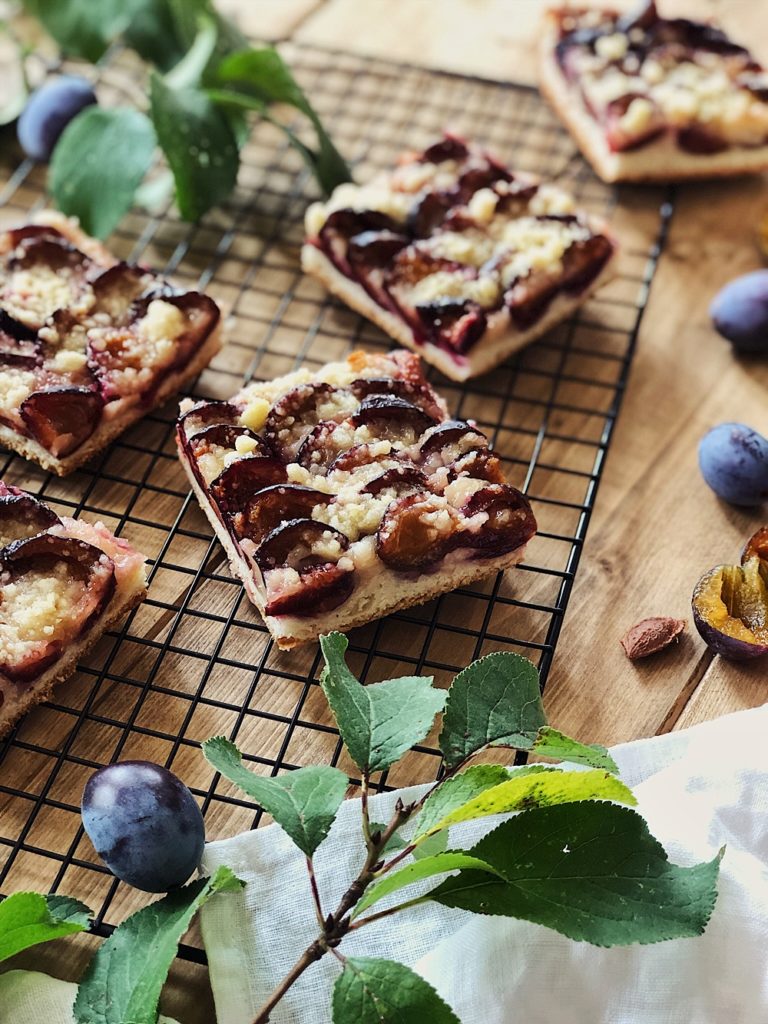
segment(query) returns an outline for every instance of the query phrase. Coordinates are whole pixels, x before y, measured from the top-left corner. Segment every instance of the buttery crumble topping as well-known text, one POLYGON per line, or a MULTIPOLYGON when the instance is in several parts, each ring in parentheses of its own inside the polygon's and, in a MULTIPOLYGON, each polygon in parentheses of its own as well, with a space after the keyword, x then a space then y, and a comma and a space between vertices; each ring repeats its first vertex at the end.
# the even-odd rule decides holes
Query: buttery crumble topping
POLYGON ((496 461, 491 461, 484 435, 469 422, 449 420, 444 406, 423 378, 417 357, 402 351, 386 356, 350 356, 347 361, 329 364, 311 376, 304 370, 270 382, 252 382, 227 403, 183 403, 178 435, 180 452, 265 592, 265 615, 313 615, 345 601, 361 576, 372 586, 381 570, 427 571, 450 554, 456 561, 493 556, 498 530, 511 529, 502 552, 521 546, 536 528, 526 500, 504 482, 496 461), (459 470, 457 463, 477 453, 478 459, 459 470))
MULTIPOLYGON (((768 74, 744 48, 707 23, 660 17, 652 4, 637 24, 610 12, 567 10, 560 12, 560 38, 556 54, 565 77, 580 90, 586 106, 597 119, 608 123, 611 148, 620 151, 645 135, 668 128, 675 130, 699 129, 709 135, 712 149, 719 139, 723 145, 754 146, 768 142, 768 74)), ((682 147, 706 153, 703 142, 683 138, 682 147)))
MULTIPOLYGON (((218 318, 218 310, 207 297, 179 293, 146 269, 113 262, 102 248, 81 242, 88 254, 75 247, 67 236, 63 221, 60 228, 40 223, 0 233, 0 406, 4 428, 33 439, 59 460, 77 450, 95 431, 108 405, 122 399, 124 408, 152 394, 162 379, 206 340, 218 318)), ((116 415, 114 405, 107 415, 116 415)))
MULTIPOLYGON (((484 150, 449 134, 422 153, 406 154, 396 168, 363 185, 345 184, 337 188, 327 202, 313 204, 306 213, 307 250, 318 249, 339 273, 364 290, 387 314, 404 321, 416 347, 431 344, 446 351, 458 364, 491 330, 495 338, 509 331, 528 330, 540 320, 559 291, 575 297, 585 293, 614 253, 614 242, 585 214, 576 209, 573 198, 555 183, 544 183, 530 174, 511 171, 484 150)), ((313 273, 314 262, 307 256, 306 266, 313 273)))

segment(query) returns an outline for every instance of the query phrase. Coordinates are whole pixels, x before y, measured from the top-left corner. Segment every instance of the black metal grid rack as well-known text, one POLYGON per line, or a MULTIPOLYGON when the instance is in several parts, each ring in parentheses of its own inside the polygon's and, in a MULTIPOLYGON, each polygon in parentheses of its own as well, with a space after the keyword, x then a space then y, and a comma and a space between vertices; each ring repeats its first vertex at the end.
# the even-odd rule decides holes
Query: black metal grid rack
MULTIPOLYGON (((189 490, 173 450, 174 407, 169 405, 134 427, 89 466, 62 481, 10 455, 0 458, 0 476, 43 496, 60 512, 99 519, 151 556, 150 598, 116 631, 108 633, 51 703, 29 715, 0 747, 0 893, 43 884, 86 900, 97 912, 96 930, 103 932, 134 908, 133 893, 106 873, 80 829, 78 805, 84 782, 94 768, 119 758, 138 757, 165 763, 186 780, 203 803, 210 839, 234 834, 258 821, 255 807, 210 772, 198 750, 199 740, 221 732, 237 739, 255 770, 270 773, 321 760, 347 765, 318 686, 318 651, 313 647, 281 655, 244 597, 189 490)), ((430 374, 456 415, 475 418, 492 439, 511 481, 529 492, 541 527, 525 564, 514 571, 356 630, 350 635, 352 664, 366 681, 414 671, 447 680, 471 659, 491 650, 520 650, 539 664, 543 684, 551 665, 623 392, 643 311, 672 209, 670 199, 648 189, 627 192, 636 216, 619 225, 625 245, 619 273, 577 316, 491 374, 461 386, 430 374)), ((238 192, 199 226, 182 225, 171 210, 156 216, 134 213, 126 217, 111 243, 119 257, 142 260, 214 295, 229 318, 228 343, 194 388, 197 396, 226 397, 248 376, 269 378, 303 363, 314 367, 355 347, 386 348, 388 340, 301 275, 297 259, 304 207, 315 189, 295 154, 271 125, 262 124, 245 150, 238 192)), ((596 180, 533 89, 431 72, 314 48, 292 46, 285 53, 361 180, 407 146, 423 146, 448 125, 492 147, 514 166, 561 179, 592 212, 614 212, 616 193, 596 180)), ((3 168, 9 179, 0 193, 2 223, 18 222, 43 202, 43 174, 27 164, 3 168)), ((413 751, 381 784, 396 786, 434 778, 439 762, 437 751, 429 743, 413 751)), ((100 72, 104 89, 136 92, 137 68, 124 55, 107 62, 100 72)))

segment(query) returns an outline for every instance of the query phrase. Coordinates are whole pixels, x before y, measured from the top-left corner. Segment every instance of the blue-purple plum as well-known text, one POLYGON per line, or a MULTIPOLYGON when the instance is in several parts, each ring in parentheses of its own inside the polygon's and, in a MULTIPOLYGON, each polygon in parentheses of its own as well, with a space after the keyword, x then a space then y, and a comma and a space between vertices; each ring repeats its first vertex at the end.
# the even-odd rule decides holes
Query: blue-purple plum
POLYGON ((84 827, 97 852, 114 875, 134 887, 149 892, 166 892, 182 885, 188 880, 200 863, 205 841, 204 821, 200 810, 189 789, 172 773, 159 765, 143 761, 123 761, 97 770, 87 782, 82 798, 82 818, 84 827))
POLYGON ((75 76, 61 76, 41 85, 30 97, 18 120, 17 129, 18 140, 26 155, 35 161, 42 162, 49 160, 59 138, 67 124, 84 108, 97 102, 91 81, 75 76))
POLYGON ((734 505, 756 507, 768 499, 768 440, 747 425, 736 423, 722 423, 710 430, 702 439, 699 445, 699 465, 705 481, 720 498, 734 505))
POLYGON ((744 353, 768 353, 768 268, 741 275, 724 286, 711 303, 710 313, 716 330, 730 342, 737 351, 744 353))

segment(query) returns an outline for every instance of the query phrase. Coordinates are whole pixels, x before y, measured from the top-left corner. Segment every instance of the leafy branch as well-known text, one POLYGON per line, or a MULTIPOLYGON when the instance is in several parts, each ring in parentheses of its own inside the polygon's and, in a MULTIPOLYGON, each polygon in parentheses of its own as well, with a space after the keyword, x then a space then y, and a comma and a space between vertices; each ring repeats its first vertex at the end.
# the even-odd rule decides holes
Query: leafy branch
POLYGON ((349 780, 336 768, 303 768, 276 778, 257 777, 244 764, 235 744, 219 736, 202 745, 209 763, 266 809, 305 855, 319 932, 257 1013, 253 1024, 267 1024, 272 1012, 300 976, 325 955, 335 955, 342 967, 332 995, 333 1024, 378 1024, 413 1019, 459 1024, 456 1016, 426 981, 402 964, 385 960, 346 957, 339 949, 348 933, 429 901, 478 913, 517 917, 542 924, 572 938, 607 946, 696 935, 704 930, 714 906, 720 856, 690 869, 673 865, 634 807, 635 798, 617 776, 617 768, 606 748, 584 744, 548 727, 541 702, 537 669, 515 654, 491 654, 458 673, 447 693, 434 688, 430 678, 406 677, 363 686, 346 665, 347 638, 334 632, 320 639, 325 665, 320 682, 361 781, 361 829, 365 852, 361 867, 332 912, 325 915, 315 873, 314 856, 333 824, 349 780), (444 760, 444 775, 410 804, 398 799, 388 823, 378 824, 370 819, 371 776, 392 766, 409 748, 427 739, 440 710, 444 713, 438 741, 444 760), (579 765, 577 771, 540 763, 516 769, 471 761, 489 747, 508 747, 579 765), (448 848, 449 831, 453 825, 503 814, 510 815, 469 849, 448 848), (433 878, 439 883, 429 892, 408 893, 410 886, 433 878), (390 896, 396 901, 372 909, 390 896))
MULTIPOLYGON (((201 906, 215 894, 237 891, 243 886, 228 867, 220 867, 212 878, 203 878, 173 892, 129 916, 96 951, 79 985, 73 1011, 74 1024, 113 1024, 118 1021, 134 1024, 156 1024, 161 990, 177 952, 178 944, 201 906)), ((92 911, 76 900, 63 896, 24 892, 11 895, 0 903, 0 962, 35 945, 88 929, 92 911)))
POLYGON ((66 54, 96 63, 117 40, 136 51, 150 66, 148 111, 123 106, 85 108, 66 127, 55 146, 51 163, 49 186, 58 208, 79 218, 85 230, 99 237, 107 236, 134 202, 152 195, 154 203, 169 196, 163 189, 172 180, 176 203, 183 220, 195 221, 230 194, 237 181, 241 149, 250 136, 252 114, 276 124, 301 156, 325 193, 350 178, 350 171, 311 104, 274 47, 253 48, 235 26, 216 11, 211 0, 23 0, 28 11, 39 19, 66 54), (296 128, 279 117, 274 105, 289 105, 316 137, 314 146, 307 143, 296 128), (158 145, 164 155, 172 176, 148 177, 158 145))
MULTIPOLYGON (((264 1024, 295 982, 318 961, 331 954, 341 966, 332 994, 333 1024, 391 1024, 427 1020, 435 1024, 461 1024, 453 1011, 424 979, 403 964, 388 960, 347 956, 341 949, 348 934, 427 903, 537 922, 575 940, 606 946, 654 942, 702 933, 713 911, 720 858, 688 868, 673 865, 634 807, 635 801, 606 748, 580 743, 548 727, 541 702, 537 669, 515 654, 491 654, 458 673, 447 691, 435 689, 431 678, 408 676, 364 686, 346 666, 347 639, 336 632, 320 638, 325 665, 320 682, 349 753, 361 774, 361 865, 330 913, 317 881, 315 857, 330 832, 351 780, 332 766, 307 766, 272 779, 254 774, 233 742, 219 736, 202 745, 207 761, 270 814, 303 854, 318 931, 257 1013, 252 1024, 264 1024), (438 713, 443 713, 438 743, 443 756, 443 775, 412 801, 396 800, 388 822, 371 819, 372 776, 391 767, 405 752, 431 735, 438 713), (490 747, 509 747, 576 764, 577 769, 540 762, 516 768, 472 761, 490 747), (452 831, 467 822, 492 819, 494 826, 469 848, 449 845, 452 831)), ((73 1009, 75 1024, 157 1023, 160 992, 180 941, 200 907, 215 894, 238 891, 244 884, 225 866, 211 877, 198 880, 133 913, 98 949, 81 980, 73 1009)), ((18 893, 0 903, 0 961, 40 942, 88 929, 90 910, 68 897, 18 893)))

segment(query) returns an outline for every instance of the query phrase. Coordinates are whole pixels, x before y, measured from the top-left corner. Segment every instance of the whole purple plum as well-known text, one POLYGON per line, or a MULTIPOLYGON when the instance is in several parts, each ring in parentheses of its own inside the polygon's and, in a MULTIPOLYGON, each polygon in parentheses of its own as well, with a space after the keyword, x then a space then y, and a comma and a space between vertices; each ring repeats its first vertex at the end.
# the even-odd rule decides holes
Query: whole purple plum
POLYGON ((40 86, 30 97, 18 120, 17 129, 18 140, 26 155, 36 161, 43 162, 49 159, 60 136, 67 124, 84 108, 97 102, 92 84, 86 79, 75 76, 60 76, 40 86))
POLYGON ((716 330, 731 343, 737 351, 745 353, 768 353, 768 268, 742 275, 725 285, 710 304, 710 313, 716 330))
POLYGON ((115 876, 136 888, 149 892, 165 892, 184 884, 199 865, 203 852, 205 833, 202 814, 189 789, 172 773, 159 765, 142 761, 125 761, 109 765, 96 771, 87 782, 82 799, 82 818, 84 827, 98 853, 115 876))
POLYGON ((736 423, 723 423, 711 429, 701 440, 698 451, 700 468, 705 481, 720 498, 734 505, 756 507, 768 499, 768 440, 747 425, 736 423))

